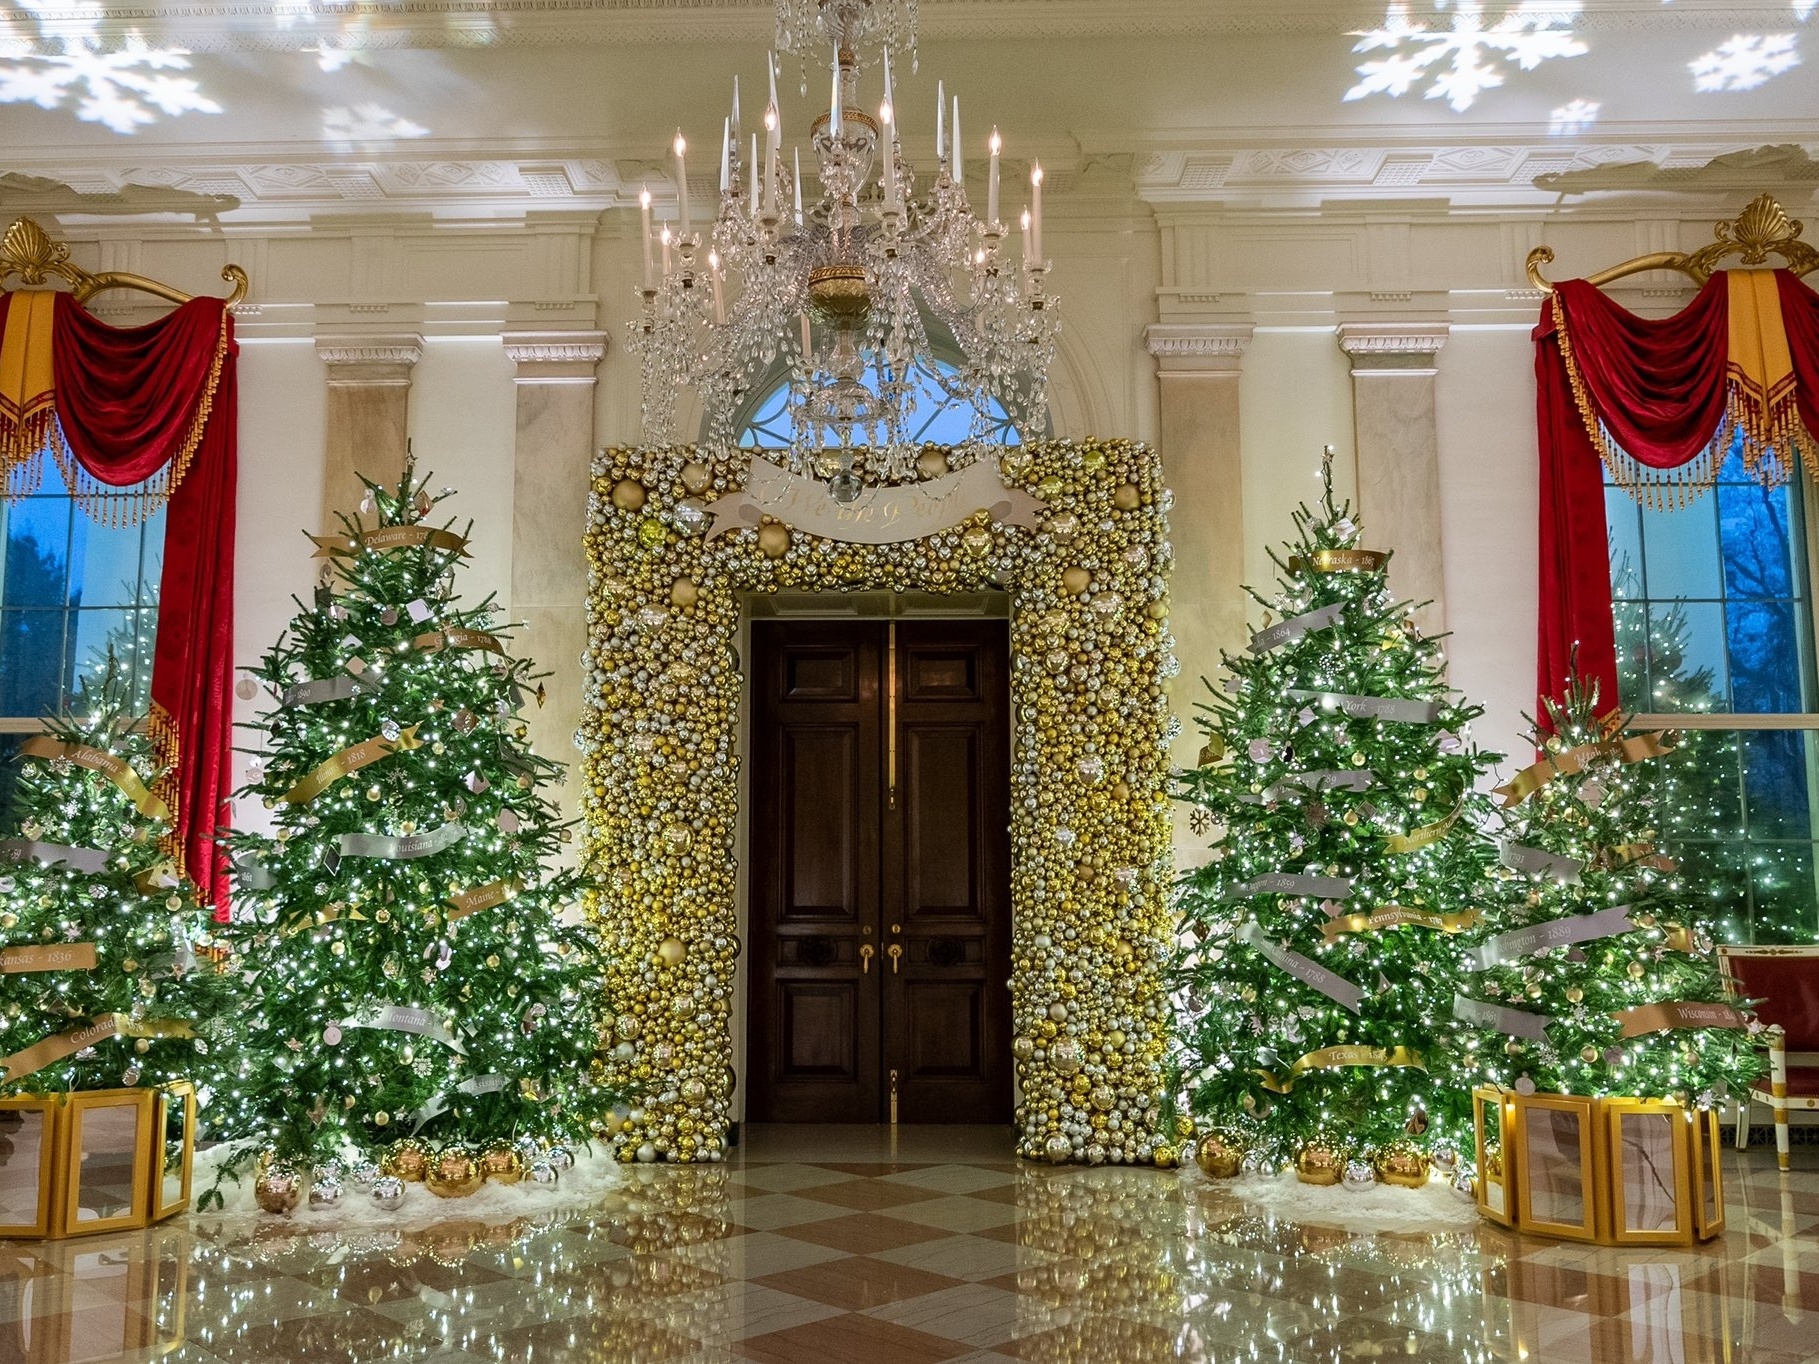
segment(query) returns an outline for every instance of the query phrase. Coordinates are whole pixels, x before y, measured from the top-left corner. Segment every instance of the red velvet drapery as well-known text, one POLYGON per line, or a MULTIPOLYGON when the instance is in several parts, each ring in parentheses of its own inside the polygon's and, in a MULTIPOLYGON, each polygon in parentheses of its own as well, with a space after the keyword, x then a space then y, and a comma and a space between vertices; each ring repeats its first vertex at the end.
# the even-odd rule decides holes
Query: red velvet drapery
MULTIPOLYGON (((105 507, 106 489, 134 487, 162 473, 170 492, 151 688, 153 734, 168 770, 157 788, 173 812, 172 851, 219 918, 226 917, 227 861, 214 842, 231 788, 231 668, 237 460, 236 346, 231 315, 220 298, 197 298, 144 327, 121 329, 102 324, 69 294, 58 294, 51 342, 55 413, 73 491, 105 507)), ((0 296, 0 333, 13 296, 0 296)))
MULTIPOLYGON (((1732 298, 1726 274, 1714 275, 1685 309, 1669 319, 1637 318, 1583 280, 1562 281, 1545 304, 1535 333, 1540 468, 1538 697, 1560 699, 1575 646, 1579 675, 1597 683, 1604 704, 1615 706, 1618 696, 1603 480, 1603 458, 1627 459, 1647 472, 1697 468, 1687 486, 1710 482, 1731 422, 1739 419, 1738 378, 1731 353, 1732 298)), ((1807 432, 1819 432, 1819 295, 1788 271, 1776 271, 1774 282, 1792 365, 1794 402, 1807 432)), ((1792 450, 1776 450, 1783 467, 1793 466, 1792 450)))

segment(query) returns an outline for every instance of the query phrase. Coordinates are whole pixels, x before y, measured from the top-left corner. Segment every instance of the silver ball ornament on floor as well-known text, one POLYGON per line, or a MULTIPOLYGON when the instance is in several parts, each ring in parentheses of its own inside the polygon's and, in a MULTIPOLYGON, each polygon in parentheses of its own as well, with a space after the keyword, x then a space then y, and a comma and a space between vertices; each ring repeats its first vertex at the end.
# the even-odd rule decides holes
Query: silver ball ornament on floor
POLYGON ((343 1191, 343 1185, 338 1177, 322 1176, 312 1182, 308 1196, 308 1204, 312 1209, 333 1207, 340 1202, 343 1191))
POLYGON ((374 1162, 364 1160, 353 1163, 348 1169, 348 1177, 356 1187, 364 1189, 370 1188, 381 1176, 380 1167, 374 1162))
POLYGON ((1262 1154, 1253 1151, 1246 1154, 1241 1161, 1239 1167, 1239 1175, 1244 1178, 1257 1177, 1267 1174, 1270 1169, 1270 1163, 1262 1154))
POLYGON ((1451 1179, 1450 1186, 1455 1195, 1468 1202, 1476 1202, 1477 1194, 1477 1177, 1474 1169, 1461 1167, 1454 1172, 1451 1179))
POLYGON ((560 1145, 552 1145, 543 1156, 543 1160, 559 1172, 570 1169, 574 1164, 574 1157, 572 1153, 567 1147, 560 1145))
POLYGON ((404 1181, 395 1176, 383 1175, 373 1181, 370 1192, 373 1203, 382 1210, 392 1211, 398 1208, 404 1199, 405 1189, 404 1181))
POLYGON ((1341 1183, 1347 1191, 1358 1192, 1374 1187, 1376 1181, 1376 1173, 1369 1161, 1355 1159, 1347 1161, 1342 1172, 1341 1183))
POLYGON ((550 1187, 555 1186, 559 1180, 559 1172, 546 1161, 540 1159, 528 1166, 524 1177, 529 1183, 550 1187))
POLYGON ((1433 1146, 1429 1153, 1430 1162, 1435 1170, 1450 1176, 1458 1163, 1458 1150, 1449 1143, 1442 1142, 1433 1146))

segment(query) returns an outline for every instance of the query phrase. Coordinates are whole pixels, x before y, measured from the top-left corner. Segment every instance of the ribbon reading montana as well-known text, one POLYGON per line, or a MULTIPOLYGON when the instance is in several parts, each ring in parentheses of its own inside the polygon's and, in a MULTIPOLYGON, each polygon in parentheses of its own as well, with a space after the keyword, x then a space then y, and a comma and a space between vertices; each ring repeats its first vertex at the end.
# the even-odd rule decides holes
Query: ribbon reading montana
POLYGON ((994 461, 982 460, 944 477, 912 484, 868 488, 848 504, 836 502, 822 483, 754 457, 745 488, 716 500, 710 507, 714 519, 708 538, 757 524, 764 515, 803 531, 841 542, 881 545, 913 541, 955 526, 982 509, 999 522, 1033 528, 1046 505, 1025 490, 1004 485, 994 461))

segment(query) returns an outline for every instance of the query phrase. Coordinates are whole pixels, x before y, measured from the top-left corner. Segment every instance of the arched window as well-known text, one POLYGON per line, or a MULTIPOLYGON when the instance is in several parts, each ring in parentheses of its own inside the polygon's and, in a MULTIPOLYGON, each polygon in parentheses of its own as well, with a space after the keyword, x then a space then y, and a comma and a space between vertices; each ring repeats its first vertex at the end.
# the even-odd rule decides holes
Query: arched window
MULTIPOLYGON (((981 434, 975 430, 975 411, 968 401, 947 391, 939 376, 958 374, 958 367, 946 358, 919 359, 910 375, 917 387, 910 435, 913 444, 959 445, 981 434)), ((789 409, 789 373, 780 366, 755 392, 738 426, 741 447, 773 450, 791 447, 794 439, 794 418, 789 409)), ((986 416, 985 444, 1020 445, 1024 437, 995 398, 986 416)), ((876 392, 879 378, 875 368, 867 371, 865 383, 876 392)))

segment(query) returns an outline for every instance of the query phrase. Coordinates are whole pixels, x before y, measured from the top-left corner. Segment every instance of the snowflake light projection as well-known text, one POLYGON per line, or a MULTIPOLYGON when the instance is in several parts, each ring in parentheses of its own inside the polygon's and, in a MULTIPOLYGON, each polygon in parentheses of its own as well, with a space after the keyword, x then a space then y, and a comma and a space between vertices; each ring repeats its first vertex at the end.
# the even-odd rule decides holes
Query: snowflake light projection
POLYGON ((1407 3, 1390 3, 1383 26, 1358 33, 1354 53, 1387 52, 1383 58, 1365 61, 1356 68, 1361 79, 1343 97, 1349 101, 1380 93, 1397 98, 1429 78, 1425 98, 1444 98, 1455 112, 1466 111, 1483 91, 1502 85, 1509 65, 1528 72, 1547 60, 1582 55, 1589 49, 1573 35, 1572 26, 1582 9, 1579 0, 1522 0, 1504 11, 1495 22, 1487 22, 1484 5, 1473 0, 1436 0, 1435 10, 1451 9, 1451 26, 1442 30, 1414 20, 1407 3))
POLYGON ((1577 98, 1553 110, 1550 116, 1549 131, 1551 135, 1566 135, 1581 131, 1594 123, 1601 108, 1600 102, 1577 98))
POLYGON ((18 6, 0 7, 0 103, 32 103, 49 110, 73 102, 78 119, 100 123, 117 133, 130 134, 162 115, 174 116, 189 112, 220 113, 221 106, 203 94, 195 80, 163 73, 190 68, 186 49, 156 47, 132 30, 118 46, 111 46, 99 36, 100 7, 80 0, 27 0, 18 6), (36 34, 26 31, 28 21, 36 24, 36 34))
POLYGON ((338 106, 323 110, 323 139, 331 144, 344 147, 427 136, 429 129, 378 104, 364 103, 350 107, 338 106))
POLYGON ((1697 92, 1736 92, 1754 89, 1774 77, 1800 64, 1795 35, 1780 34, 1738 35, 1688 64, 1697 92))

